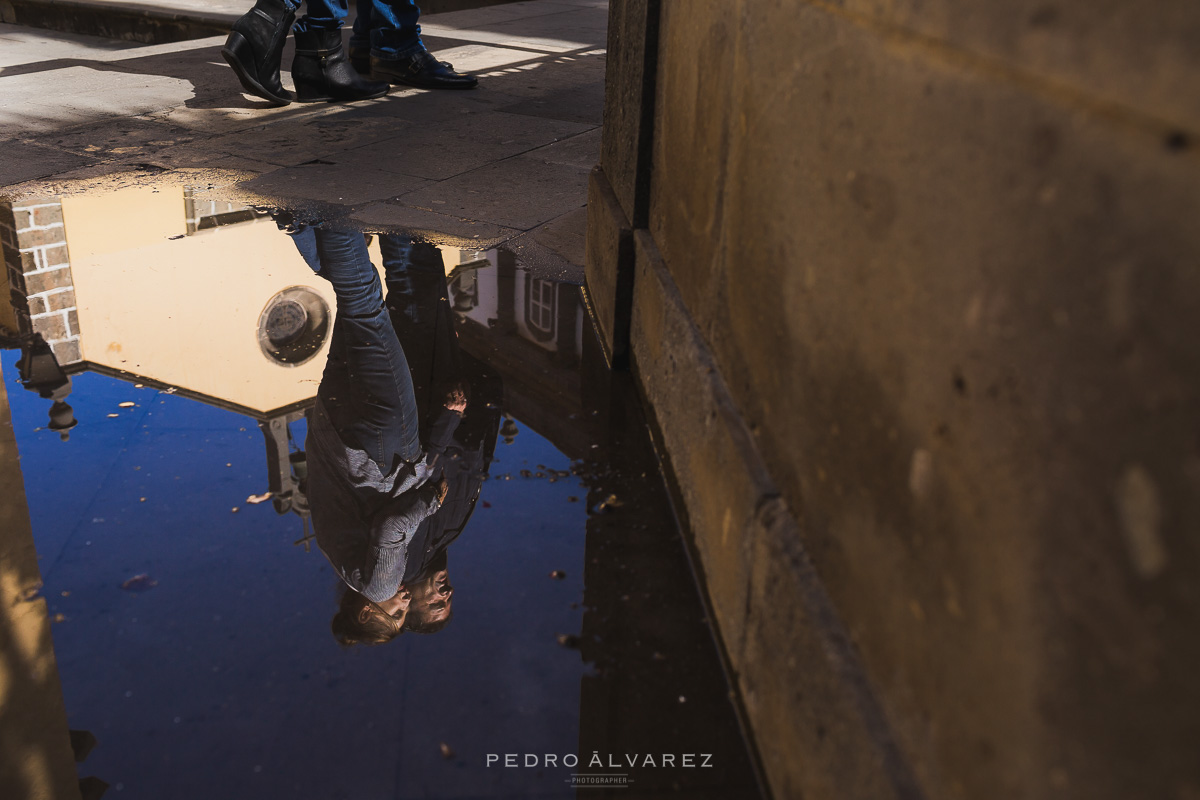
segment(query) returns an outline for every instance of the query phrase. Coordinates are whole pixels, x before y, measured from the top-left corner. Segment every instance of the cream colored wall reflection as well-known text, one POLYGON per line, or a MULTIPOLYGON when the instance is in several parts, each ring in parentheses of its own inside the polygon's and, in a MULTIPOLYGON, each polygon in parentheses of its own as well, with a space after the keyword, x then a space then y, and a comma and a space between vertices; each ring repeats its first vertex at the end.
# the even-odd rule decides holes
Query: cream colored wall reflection
POLYGON ((82 354, 87 362, 129 372, 264 413, 314 396, 325 361, 327 339, 315 357, 298 366, 281 365, 269 359, 260 348, 257 335, 260 314, 273 295, 290 286, 307 286, 324 298, 333 313, 334 299, 328 283, 313 274, 286 235, 269 219, 258 219, 187 234, 184 190, 175 187, 125 189, 105 194, 63 198, 63 213, 79 311, 82 354))

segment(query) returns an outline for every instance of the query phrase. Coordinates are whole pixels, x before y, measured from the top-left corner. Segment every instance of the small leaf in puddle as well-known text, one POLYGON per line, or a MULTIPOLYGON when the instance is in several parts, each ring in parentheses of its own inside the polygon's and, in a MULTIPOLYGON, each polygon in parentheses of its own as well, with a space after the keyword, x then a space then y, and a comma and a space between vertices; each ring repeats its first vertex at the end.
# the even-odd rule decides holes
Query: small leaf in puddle
POLYGON ((120 416, 118 413, 110 413, 106 416, 109 418, 116 418, 120 416))
POLYGON ((623 505, 623 501, 620 501, 615 494, 610 494, 590 509, 592 514, 600 514, 608 512, 623 505))
POLYGON ((239 511, 239 507, 235 506, 231 508, 231 513, 236 513, 239 511))
POLYGON ((141 573, 128 579, 120 585, 123 590, 135 592, 143 592, 151 589, 158 585, 158 582, 146 573, 141 573))
POLYGON ((444 759, 449 759, 453 758, 455 754, 452 748, 446 742, 440 742, 439 747, 441 755, 444 759))
POLYGON ((559 580, 562 580, 566 578, 566 573, 561 570, 554 570, 549 573, 549 577, 559 580))
POLYGON ((64 614, 60 613, 56 613, 51 620, 54 623, 60 623, 65 622, 67 618, 64 614))
POLYGON ((557 642, 560 646, 572 649, 577 649, 580 645, 580 640, 578 636, 571 634, 559 634, 557 637, 557 642))
POLYGON ((266 501, 272 497, 272 491, 268 491, 262 494, 249 496, 246 500, 247 503, 252 504, 258 504, 266 501))
POLYGON ((133 408, 136 404, 131 401, 125 401, 118 404, 119 408, 133 408))

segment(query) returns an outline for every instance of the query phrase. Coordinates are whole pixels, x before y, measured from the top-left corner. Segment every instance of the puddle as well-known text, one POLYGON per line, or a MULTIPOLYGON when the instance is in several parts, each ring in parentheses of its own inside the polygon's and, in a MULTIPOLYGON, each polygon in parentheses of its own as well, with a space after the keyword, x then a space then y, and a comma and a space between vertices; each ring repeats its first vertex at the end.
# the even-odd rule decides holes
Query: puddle
MULTIPOLYGON (((309 267, 314 255, 325 275, 357 262, 364 234, 270 210, 164 190, 46 201, 38 267, 25 275, 33 316, 8 322, 39 331, 48 347, 4 350, 2 366, 20 460, 0 465, 23 478, 69 725, 98 739, 78 774, 98 776, 120 797, 565 797, 620 792, 626 797, 758 797, 759 789, 719 657, 651 449, 635 393, 624 376, 608 374, 573 282, 539 277, 505 249, 467 250, 411 242, 398 232, 373 230, 366 250, 389 302, 385 319, 347 313, 339 324, 333 286, 309 267), (362 550, 367 539, 404 550, 400 563, 362 550), (407 374, 378 366, 393 364, 401 349, 407 374), (347 585, 380 598, 368 606, 347 585)), ((9 496, 6 519, 25 516, 9 496)))

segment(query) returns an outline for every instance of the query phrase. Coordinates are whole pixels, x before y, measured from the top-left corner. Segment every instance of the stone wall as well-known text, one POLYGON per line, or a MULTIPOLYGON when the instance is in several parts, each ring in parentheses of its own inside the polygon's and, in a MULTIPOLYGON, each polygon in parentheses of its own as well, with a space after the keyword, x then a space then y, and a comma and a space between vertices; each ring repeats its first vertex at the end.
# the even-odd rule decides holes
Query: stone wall
POLYGON ((604 158, 592 184, 588 250, 588 292, 612 352, 625 340, 675 471, 714 610, 775 796, 815 798, 1200 798, 1200 761, 1194 758, 1200 648, 1189 633, 1200 625, 1200 416, 1200 270, 1200 162, 1195 145, 1200 132, 1200 6, 1176 1, 1136 7, 1115 4, 806 2, 775 0, 612 0, 610 43, 633 52, 639 36, 654 52, 609 60, 609 97, 653 112, 606 115, 604 158))

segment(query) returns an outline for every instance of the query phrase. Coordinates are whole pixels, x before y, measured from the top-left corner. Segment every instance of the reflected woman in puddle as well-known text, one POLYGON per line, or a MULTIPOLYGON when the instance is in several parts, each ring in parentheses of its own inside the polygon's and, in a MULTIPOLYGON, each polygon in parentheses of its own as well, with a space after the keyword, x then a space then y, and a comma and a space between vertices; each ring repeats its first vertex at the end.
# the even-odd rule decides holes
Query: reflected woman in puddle
MULTIPOLYGON (((300 226, 288 230, 310 267, 332 284, 338 306, 328 359, 308 428, 308 495, 317 543, 348 588, 331 625, 336 638, 344 644, 387 642, 405 630, 436 631, 448 621, 453 588, 435 560, 406 584, 410 555, 425 553, 412 547, 422 523, 440 510, 451 488, 441 462, 466 407, 465 394, 448 392, 436 420, 431 420, 426 448, 422 447, 418 405, 409 364, 384 301, 382 287, 361 232, 300 226)), ((383 237, 381 244, 389 285, 409 286, 410 246, 403 238, 383 237)))

